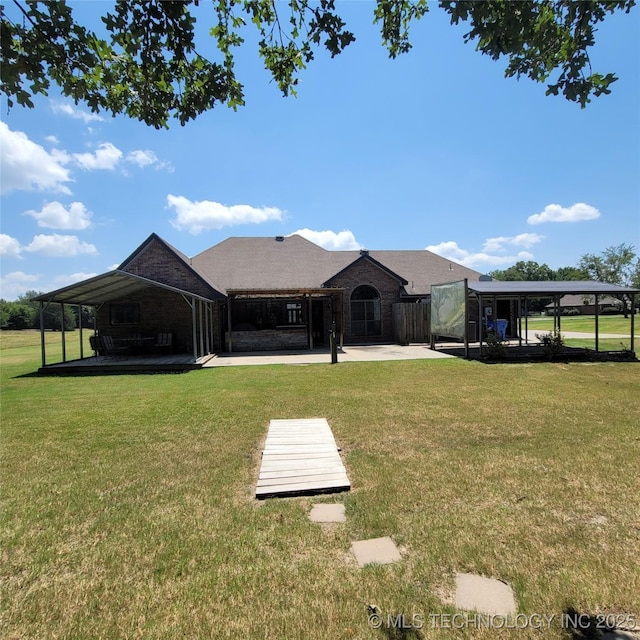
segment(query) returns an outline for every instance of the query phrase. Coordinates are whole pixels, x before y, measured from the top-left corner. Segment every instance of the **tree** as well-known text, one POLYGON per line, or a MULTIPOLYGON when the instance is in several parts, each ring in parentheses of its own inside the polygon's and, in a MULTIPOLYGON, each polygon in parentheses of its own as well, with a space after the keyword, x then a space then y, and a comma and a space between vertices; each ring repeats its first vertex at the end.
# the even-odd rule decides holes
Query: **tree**
POLYGON ((75 319, 75 326, 78 327, 93 329, 94 325, 94 318, 95 312, 94 307, 83 306, 79 307, 76 305, 72 305, 71 310, 75 319))
MULTIPOLYGON (((640 278, 640 258, 634 253, 634 247, 623 243, 617 246, 608 247, 601 255, 591 254, 583 255, 578 266, 588 274, 589 278, 597 281, 620 286, 638 286, 640 278)), ((616 295, 615 297, 621 301, 625 317, 629 314, 629 298, 625 295, 616 295)))
POLYGON ((496 280, 515 281, 544 281, 556 279, 554 271, 546 264, 541 265, 534 261, 518 261, 516 264, 505 270, 495 270, 490 272, 489 275, 496 280))
POLYGON ((35 311, 31 305, 18 302, 13 302, 2 299, 0 302, 0 328, 5 329, 19 330, 24 329, 33 328, 36 317, 35 311))
MULTIPOLYGON (((505 270, 495 270, 490 272, 489 275, 496 280, 513 281, 541 281, 556 280, 555 273, 546 263, 541 265, 534 261, 518 261, 516 264, 505 270)), ((542 298, 540 299, 532 300, 528 303, 530 311, 544 311, 545 306, 552 300, 549 298, 542 298)))
POLYGON ((589 280, 589 275, 585 271, 577 267, 561 267, 556 270, 555 275, 555 280, 561 281, 574 280, 572 281, 589 280))
MULTIPOLYGON (((47 93, 53 81, 64 95, 87 104, 94 112, 124 113, 157 128, 166 127, 171 116, 183 124, 220 103, 235 108, 244 103, 243 88, 234 71, 234 50, 245 42, 250 24, 259 32, 258 52, 283 94, 295 94, 299 73, 312 61, 317 50, 323 47, 333 56, 340 54, 356 38, 335 10, 335 0, 290 0, 278 3, 273 0, 213 0, 210 31, 219 51, 219 60, 212 61, 201 55, 196 42, 197 21, 205 9, 198 10, 199 0, 118 0, 102 18, 109 39, 105 39, 76 21, 66 0, 43 2, 14 0, 12 16, 0 6, 0 92, 6 95, 9 108, 16 103, 33 108, 32 96, 47 93)), ((467 23, 470 27, 463 40, 476 42, 476 49, 495 60, 507 57, 506 77, 524 76, 538 82, 548 82, 546 94, 560 94, 584 107, 592 97, 610 93, 610 85, 618 79, 612 72, 605 75, 592 71, 588 51, 595 42, 596 26, 615 11, 629 12, 636 0, 576 2, 572 0, 539 0, 526 2, 441 0, 438 6, 449 15, 451 24, 467 23)), ((373 16, 392 59, 410 50, 409 30, 412 22, 425 16, 429 9, 426 0, 376 0, 373 16)))
MULTIPOLYGON (((43 315, 44 329, 57 330, 61 330, 62 312, 62 308, 60 304, 56 303, 51 303, 45 306, 43 315)), ((41 292, 31 290, 18 297, 17 303, 29 307, 33 310, 34 318, 33 322, 30 328, 40 328, 40 303, 33 300, 33 298, 37 297, 41 292)), ((76 318, 71 307, 67 304, 64 309, 64 326, 65 330, 74 330, 76 327, 76 318)))

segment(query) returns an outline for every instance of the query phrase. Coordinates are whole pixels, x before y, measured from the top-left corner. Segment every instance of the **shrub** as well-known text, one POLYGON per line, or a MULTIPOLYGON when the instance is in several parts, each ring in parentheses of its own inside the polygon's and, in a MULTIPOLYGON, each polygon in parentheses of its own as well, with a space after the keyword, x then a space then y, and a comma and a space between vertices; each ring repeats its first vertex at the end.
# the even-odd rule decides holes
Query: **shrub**
POLYGON ((537 339, 539 340, 548 359, 552 359, 556 356, 562 354, 564 347, 564 339, 559 331, 553 331, 545 334, 535 334, 537 339))
POLYGON ((567 308, 563 310, 562 315, 567 316, 575 316, 580 315, 580 310, 576 308, 567 308))
POLYGON ((492 331, 488 333, 486 339, 487 347, 486 351, 488 359, 504 359, 507 354, 506 346, 500 339, 498 334, 492 331))

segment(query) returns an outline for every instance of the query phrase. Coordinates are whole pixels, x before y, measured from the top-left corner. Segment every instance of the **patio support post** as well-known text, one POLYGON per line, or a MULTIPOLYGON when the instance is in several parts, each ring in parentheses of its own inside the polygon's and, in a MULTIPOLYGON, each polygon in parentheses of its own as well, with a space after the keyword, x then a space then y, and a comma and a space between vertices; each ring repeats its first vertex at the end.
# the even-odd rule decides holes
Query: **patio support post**
POLYGON ((83 334, 82 311, 82 305, 78 305, 78 316, 79 328, 80 350, 80 359, 84 359, 83 342, 83 334))
POLYGON ((498 325, 497 321, 498 317, 497 302, 497 298, 495 295, 492 302, 493 322, 494 332, 496 339, 500 340, 500 335, 498 331, 498 325))
POLYGON ((526 295, 524 299, 525 317, 525 344, 529 345, 528 344, 528 298, 526 295))
POLYGON ((484 314, 482 296, 478 294, 478 303, 479 307, 478 320, 479 349, 479 356, 481 359, 482 355, 483 333, 484 328, 483 321, 484 314))
POLYGON ((199 355, 202 356, 204 355, 204 334, 205 326, 203 320, 203 302, 199 298, 198 302, 199 320, 199 355))
POLYGON ((196 316, 196 302, 195 297, 191 297, 192 321, 192 339, 194 360, 197 360, 197 339, 196 316))
POLYGON ((340 330, 340 348, 342 349, 344 346, 344 292, 340 291, 338 294, 339 305, 338 306, 339 310, 340 330))
POLYGON ((522 302, 522 298, 518 297, 518 328, 519 346, 521 349, 522 345, 522 309, 523 307, 522 302))
POLYGON ((631 294, 631 304, 630 337, 630 351, 635 352, 634 336, 635 326, 634 315, 635 317, 635 294, 631 294))
POLYGON ((557 327, 558 333, 561 333, 561 318, 560 303, 560 299, 559 295, 556 299, 556 303, 557 323, 557 327))
POLYGON ((62 349, 62 353, 63 363, 66 362, 66 346, 65 323, 64 321, 65 317, 65 310, 64 303, 60 303, 61 313, 61 329, 62 349))
MULTIPOLYGON (((228 323, 227 321, 228 329, 228 350, 230 354, 232 351, 232 323, 231 302, 232 298, 229 295, 227 305, 227 309, 228 323)), ((224 343, 224 336, 223 341, 224 343)))
POLYGON ((207 354, 211 353, 210 343, 211 307, 211 303, 206 303, 205 308, 205 326, 206 334, 205 332, 206 344, 206 352, 207 354))
MULTIPOLYGON (((220 309, 220 307, 211 303, 211 313, 209 317, 211 324, 210 330, 211 332, 211 353, 215 352, 216 344, 216 338, 215 321, 219 314, 215 313, 216 309, 220 309)), ((218 327, 220 324, 218 321, 218 327)))
POLYGON ((597 293, 595 296, 595 351, 598 352, 599 350, 599 299, 597 293))
POLYGON ((464 321, 465 325, 464 336, 464 340, 465 358, 469 360, 469 303, 468 284, 468 280, 466 277, 464 280, 464 294, 465 298, 464 305, 464 321))
POLYGON ((313 341, 313 337, 312 314, 312 299, 311 294, 308 294, 308 306, 307 310, 308 318, 307 317, 308 335, 309 349, 313 350, 314 346, 313 341))
POLYGON ((41 344, 41 349, 42 367, 46 366, 46 349, 45 344, 44 321, 44 302, 40 301, 40 322, 41 344))

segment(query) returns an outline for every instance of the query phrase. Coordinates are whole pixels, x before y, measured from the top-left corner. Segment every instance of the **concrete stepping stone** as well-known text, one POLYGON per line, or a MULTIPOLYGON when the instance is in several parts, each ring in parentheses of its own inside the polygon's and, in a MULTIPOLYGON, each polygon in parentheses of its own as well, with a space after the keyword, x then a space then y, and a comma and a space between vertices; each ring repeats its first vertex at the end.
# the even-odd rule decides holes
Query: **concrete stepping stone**
POLYGON ((455 607, 459 609, 476 611, 490 615, 508 616, 516 614, 516 602, 511 587, 500 580, 492 579, 473 574, 457 573, 456 578, 455 607))
POLYGON ((351 550, 356 559, 360 567, 373 563, 382 564, 390 564, 401 560, 401 556, 396 546, 390 537, 379 538, 353 542, 351 546, 351 550))
POLYGON ((310 520, 314 522, 330 523, 335 522, 345 522, 346 520, 344 504, 314 504, 309 515, 310 520))
POLYGON ((613 630, 605 631, 602 636, 602 640, 639 640, 640 636, 632 632, 623 630, 617 630, 613 630))

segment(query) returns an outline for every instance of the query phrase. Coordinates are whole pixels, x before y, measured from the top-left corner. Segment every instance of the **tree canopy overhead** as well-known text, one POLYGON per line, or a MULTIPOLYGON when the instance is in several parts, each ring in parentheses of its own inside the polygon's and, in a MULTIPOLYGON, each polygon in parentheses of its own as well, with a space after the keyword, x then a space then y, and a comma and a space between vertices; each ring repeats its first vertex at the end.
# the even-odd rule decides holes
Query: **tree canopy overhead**
MULTIPOLYGON (((196 23, 205 13, 196 10, 200 0, 121 0, 105 5, 108 9, 102 18, 108 37, 101 37, 73 17, 73 6, 62 0, 51 2, 13 0, 11 15, 0 5, 0 89, 11 108, 15 103, 33 108, 32 96, 46 93, 54 82, 63 94, 98 111, 127 114, 157 128, 167 126, 171 117, 183 124, 221 103, 234 108, 244 103, 243 88, 234 71, 234 50, 245 42, 246 29, 253 26, 259 34, 258 53, 284 95, 294 94, 300 73, 313 59, 317 50, 324 48, 333 56, 340 54, 355 38, 331 0, 211 0, 209 33, 220 52, 216 61, 199 54, 196 23)), ((477 50, 495 60, 506 57, 505 75, 548 83, 546 92, 586 106, 592 97, 610 93, 615 74, 592 71, 588 49, 594 44, 597 25, 615 11, 629 12, 636 0, 593 1, 551 0, 512 2, 502 0, 440 1, 438 6, 448 14, 451 24, 467 23, 465 42, 475 42, 477 50)), ((372 20, 380 29, 382 41, 392 59, 410 50, 410 24, 426 15, 429 9, 426 0, 375 0, 372 20)))

